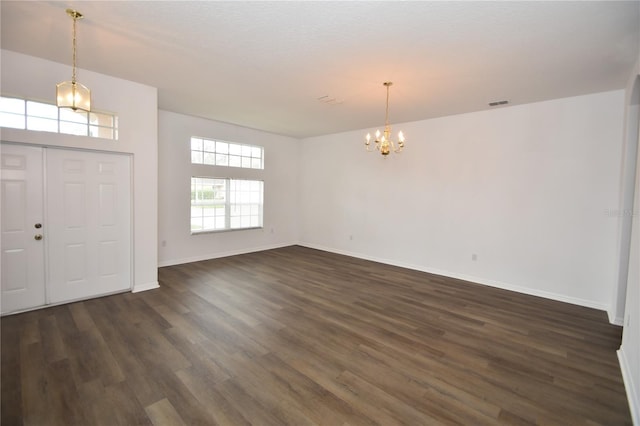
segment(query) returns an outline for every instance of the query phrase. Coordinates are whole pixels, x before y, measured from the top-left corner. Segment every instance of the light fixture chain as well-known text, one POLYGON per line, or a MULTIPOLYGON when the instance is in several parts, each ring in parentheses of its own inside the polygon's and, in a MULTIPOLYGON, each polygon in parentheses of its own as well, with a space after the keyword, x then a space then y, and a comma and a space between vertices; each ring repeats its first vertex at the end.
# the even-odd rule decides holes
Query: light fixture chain
POLYGON ((385 120, 385 127, 388 126, 388 122, 389 106, 389 89, 390 85, 386 85, 387 92, 386 97, 386 101, 385 120))
POLYGON ((72 41, 73 45, 72 68, 72 83, 76 84, 76 54, 77 56, 76 50, 77 52, 76 45, 77 41, 76 38, 76 33, 77 17, 73 16, 73 37, 72 41))

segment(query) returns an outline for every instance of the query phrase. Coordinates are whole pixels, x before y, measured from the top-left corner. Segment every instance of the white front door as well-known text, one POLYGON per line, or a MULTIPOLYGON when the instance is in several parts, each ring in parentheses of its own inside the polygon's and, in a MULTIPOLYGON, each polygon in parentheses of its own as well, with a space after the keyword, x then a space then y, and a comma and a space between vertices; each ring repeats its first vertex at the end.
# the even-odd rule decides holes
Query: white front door
POLYGON ((56 303, 127 290, 131 288, 131 179, 129 156, 81 151, 49 149, 46 156, 47 206, 47 218, 51 225, 48 229, 48 260, 49 264, 48 303, 56 303))
POLYGON ((0 265, 1 273, 1 312, 6 313, 43 305, 45 301, 45 277, 44 258, 45 248, 44 231, 47 225, 44 221, 43 206, 43 148, 5 144, 1 144, 0 150, 1 184, 0 192, 1 214, 1 261, 0 265))

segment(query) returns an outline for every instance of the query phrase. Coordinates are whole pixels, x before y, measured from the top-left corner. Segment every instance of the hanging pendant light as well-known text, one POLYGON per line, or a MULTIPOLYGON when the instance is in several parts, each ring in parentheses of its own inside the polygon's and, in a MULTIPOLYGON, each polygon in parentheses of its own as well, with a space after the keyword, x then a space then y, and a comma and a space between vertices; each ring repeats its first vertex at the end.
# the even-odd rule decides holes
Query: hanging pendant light
POLYGON ((72 77, 71 81, 66 81, 56 84, 56 90, 57 106, 60 108, 70 108, 75 111, 79 110, 89 112, 91 109, 91 92, 87 87, 76 81, 76 61, 77 51, 76 30, 77 20, 84 18, 81 13, 72 9, 67 9, 66 12, 73 20, 73 46, 72 69, 72 77))
MULTIPOLYGON (((405 138, 401 130, 398 134, 398 140, 397 145, 391 138, 391 127, 388 120, 389 108, 389 89, 393 82, 384 82, 383 84, 386 88, 387 93, 386 96, 386 101, 385 124, 382 135, 379 130, 376 130, 375 135, 375 149, 379 151, 384 157, 388 156, 390 152, 400 153, 404 147, 405 142, 405 138)), ((365 144, 367 151, 373 151, 370 149, 371 137, 370 132, 365 137, 365 144)))

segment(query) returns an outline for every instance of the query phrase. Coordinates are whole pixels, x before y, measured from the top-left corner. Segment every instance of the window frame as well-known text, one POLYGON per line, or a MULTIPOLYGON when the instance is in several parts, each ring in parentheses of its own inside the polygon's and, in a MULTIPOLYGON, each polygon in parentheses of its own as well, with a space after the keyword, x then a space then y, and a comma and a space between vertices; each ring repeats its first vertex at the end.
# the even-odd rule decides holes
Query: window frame
POLYGON ((191 235, 237 231, 256 229, 264 229, 264 180, 254 179, 224 177, 202 176, 193 175, 190 180, 191 182, 190 190, 191 194, 190 199, 190 231, 191 235), (203 179, 212 181, 211 185, 216 185, 212 182, 218 180, 225 182, 225 193, 223 203, 215 202, 211 205, 224 205, 224 228, 216 228, 217 216, 205 216, 203 209, 201 216, 193 216, 193 207, 201 207, 204 209, 204 205, 199 206, 194 204, 194 194, 197 202, 197 196, 198 192, 197 187, 198 183, 195 179, 203 179), (248 192, 250 197, 253 191, 233 190, 232 183, 243 185, 239 182, 255 183, 259 183, 259 198, 258 202, 234 202, 234 199, 248 192), (257 205, 259 209, 257 216, 258 224, 246 226, 232 227, 233 219, 236 218, 241 221, 247 216, 250 220, 257 215, 252 214, 246 215, 239 214, 233 215, 233 209, 243 209, 240 207, 247 207, 251 208, 252 205, 257 205), (193 230, 193 219, 201 219, 202 230, 193 230), (204 222, 206 218, 213 218, 214 224, 214 228, 205 228, 204 222))
POLYGON ((0 102, 4 100, 17 101, 22 102, 22 112, 17 112, 0 109, 0 116, 22 118, 22 126, 0 126, 4 129, 13 129, 44 132, 88 137, 109 140, 117 141, 119 136, 118 129, 118 115, 113 113, 94 110, 90 112, 78 111, 73 111, 66 108, 58 108, 55 104, 14 96, 0 95, 0 102), (100 124, 100 116, 111 121, 111 125, 100 124), (52 111, 56 110, 54 114, 44 114, 36 110, 42 111, 48 109, 52 111), (100 136, 105 129, 111 133, 111 137, 100 136), (79 129, 85 127, 86 132, 68 129, 79 129), (84 120, 80 120, 81 115, 85 115, 84 120), (31 114, 30 108, 36 111, 31 114), (40 121, 40 126, 36 125, 40 121), (93 130, 97 134, 92 134, 93 130))
POLYGON ((257 170, 264 170, 265 161, 264 157, 265 151, 263 146, 226 141, 221 139, 212 139, 203 137, 193 136, 190 139, 190 152, 192 165, 198 165, 224 167, 257 170), (208 155, 213 162, 204 162, 208 155), (232 157, 237 160, 238 164, 232 164, 232 157), (199 148, 194 148, 194 144, 200 144, 199 148), (194 161, 194 155, 201 158, 194 161), (260 155, 255 155, 258 149, 260 155), (237 150, 240 152, 231 152, 237 150), (213 143, 213 148, 210 147, 213 143))

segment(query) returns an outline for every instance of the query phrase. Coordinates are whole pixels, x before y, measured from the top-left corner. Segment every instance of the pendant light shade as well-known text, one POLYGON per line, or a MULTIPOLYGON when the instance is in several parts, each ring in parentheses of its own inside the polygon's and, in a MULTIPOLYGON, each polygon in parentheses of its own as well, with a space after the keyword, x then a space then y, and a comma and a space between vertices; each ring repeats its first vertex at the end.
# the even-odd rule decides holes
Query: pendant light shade
POLYGON ((87 87, 80 83, 73 81, 64 81, 56 85, 57 106, 60 107, 70 108, 74 110, 81 110, 89 112, 91 109, 91 92, 87 87))
POLYGON ((66 12, 73 20, 73 40, 72 73, 72 77, 71 81, 64 81, 56 85, 56 92, 57 106, 60 108, 70 108, 75 111, 80 110, 88 112, 91 110, 91 91, 84 85, 76 81, 76 60, 77 54, 76 25, 78 20, 84 18, 81 13, 72 9, 67 9, 66 12))

